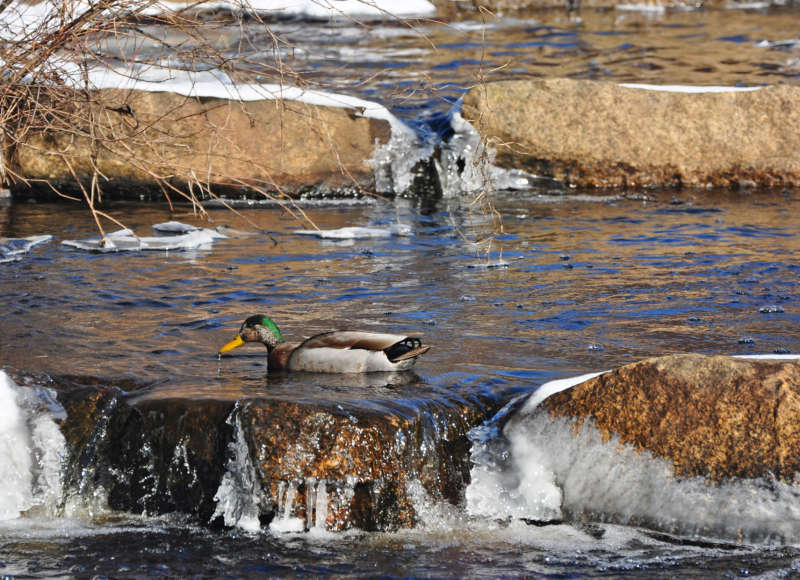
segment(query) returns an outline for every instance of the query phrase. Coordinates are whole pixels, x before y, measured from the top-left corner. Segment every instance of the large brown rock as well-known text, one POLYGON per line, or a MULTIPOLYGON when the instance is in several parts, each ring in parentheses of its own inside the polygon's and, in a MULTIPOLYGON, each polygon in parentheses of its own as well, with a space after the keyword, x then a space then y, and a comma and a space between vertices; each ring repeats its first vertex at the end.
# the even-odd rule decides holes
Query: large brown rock
POLYGON ((280 518, 299 519, 307 528, 385 530, 412 526, 417 518, 412 497, 420 488, 432 499, 460 503, 469 480, 470 461, 468 431, 490 417, 498 409, 498 401, 429 391, 417 382, 380 387, 380 377, 369 377, 370 385, 339 385, 293 397, 277 389, 256 396, 225 389, 201 390, 115 386, 90 378, 56 378, 52 385, 67 414, 61 425, 69 451, 66 487, 76 503, 102 489, 111 509, 151 513, 183 512, 196 516, 201 523, 216 522, 234 525, 245 510, 264 524, 280 518), (383 391, 383 395, 362 399, 358 395, 383 391))
POLYGON ((677 476, 706 476, 714 480, 771 476, 792 480, 800 469, 800 363, 738 359, 729 357, 686 354, 649 359, 619 368, 545 399, 540 408, 552 416, 574 420, 576 427, 588 420, 592 420, 607 441, 616 434, 620 442, 669 460, 677 476))
POLYGON ((626 88, 614 83, 565 79, 491 82, 473 89, 464 97, 463 114, 497 151, 497 164, 559 179, 576 186, 605 187, 632 186, 767 186, 800 185, 800 92, 800 87, 780 85, 747 92, 685 93, 626 88))
MULTIPOLYGON (((188 184, 234 188, 249 187, 292 193, 299 189, 315 186, 329 189, 374 190, 374 178, 370 160, 377 146, 387 142, 391 134, 388 121, 364 118, 352 109, 315 106, 294 101, 268 100, 245 102, 215 98, 194 98, 166 92, 159 93, 129 90, 101 90, 91 94, 91 101, 75 101, 73 110, 62 112, 49 128, 33 130, 17 145, 12 161, 13 170, 28 180, 47 180, 58 185, 73 185, 76 177, 88 185, 95 165, 99 172, 101 185, 119 187, 154 184, 159 179, 183 188, 188 184)), ((202 194, 201 189, 194 186, 194 193, 202 194)))

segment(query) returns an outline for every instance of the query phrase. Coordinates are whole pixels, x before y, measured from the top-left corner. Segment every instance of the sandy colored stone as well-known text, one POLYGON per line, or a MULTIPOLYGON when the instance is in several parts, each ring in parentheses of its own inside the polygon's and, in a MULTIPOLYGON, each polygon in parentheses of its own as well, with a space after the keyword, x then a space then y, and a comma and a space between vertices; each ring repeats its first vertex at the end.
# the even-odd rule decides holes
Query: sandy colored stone
POLYGON ((575 418, 577 426, 591 418, 607 440, 616 434, 620 441, 670 460, 677 476, 707 476, 715 480, 736 477, 752 478, 772 475, 792 481, 800 467, 800 364, 794 361, 784 362, 737 359, 732 357, 685 354, 649 359, 622 367, 546 399, 541 407, 555 417, 575 418))
POLYGON ((271 100, 244 102, 214 98, 192 98, 166 92, 104 90, 93 93, 91 103, 78 103, 58 131, 32 131, 16 149, 13 159, 14 169, 26 179, 53 181, 57 183, 74 182, 72 170, 87 183, 92 171, 92 158, 96 153, 96 165, 102 175, 101 184, 153 184, 155 175, 175 184, 198 183, 236 187, 255 186, 272 191, 320 185, 330 188, 373 187, 374 179, 369 160, 377 146, 388 141, 390 134, 389 122, 361 117, 352 109, 313 106, 291 101, 271 100), (96 121, 96 147, 93 151, 88 121, 91 115, 96 121))
POLYGON ((800 87, 777 85, 755 91, 694 94, 626 88, 610 82, 563 79, 506 81, 475 87, 464 97, 463 114, 497 150, 497 164, 559 179, 576 186, 603 187, 634 186, 800 186, 800 87))

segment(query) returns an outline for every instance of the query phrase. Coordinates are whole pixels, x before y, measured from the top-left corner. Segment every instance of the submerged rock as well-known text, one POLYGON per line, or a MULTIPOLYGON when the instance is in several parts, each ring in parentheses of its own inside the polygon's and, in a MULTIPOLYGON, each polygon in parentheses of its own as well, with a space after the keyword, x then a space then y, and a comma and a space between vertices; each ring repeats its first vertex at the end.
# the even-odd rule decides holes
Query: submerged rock
POLYGON ((17 146, 11 161, 15 172, 31 182, 16 188, 35 186, 38 180, 48 180, 61 188, 74 189, 76 178, 90 184, 94 159, 105 189, 129 189, 138 196, 142 189, 158 189, 158 179, 204 198, 204 188, 209 187, 218 194, 240 190, 293 193, 311 186, 327 191, 375 190, 375 180, 371 160, 377 148, 389 142, 391 130, 389 121, 363 117, 354 109, 321 106, 286 100, 241 101, 207 97, 188 97, 168 92, 107 89, 94 92, 89 102, 75 102, 68 126, 54 126, 31 132, 17 146))
POLYGON ((780 85, 749 91, 703 92, 681 92, 628 87, 610 82, 563 79, 491 82, 474 88, 464 97, 463 114, 497 150, 496 165, 561 179, 571 185, 594 187, 646 186, 736 187, 800 185, 800 134, 793 129, 800 123, 800 88, 780 85))
POLYGON ((685 354, 648 359, 616 369, 546 398, 537 412, 547 412, 551 417, 570 419, 576 432, 584 422, 592 422, 600 431, 606 442, 616 436, 620 444, 627 444, 671 462, 675 476, 683 477, 704 476, 716 481, 738 478, 774 477, 792 482, 800 468, 800 364, 795 361, 751 360, 720 356, 685 354))
POLYGON ((457 395, 430 394, 417 384, 402 397, 420 388, 419 401, 401 397, 395 402, 347 402, 346 396, 289 398, 279 394, 244 398, 221 391, 215 396, 161 389, 126 390, 91 379, 60 378, 53 385, 68 416, 61 422, 70 455, 65 487, 78 497, 102 491, 112 509, 155 514, 175 511, 193 514, 203 522, 220 522, 252 529, 269 522, 280 530, 309 528, 383 530, 412 526, 417 518, 411 499, 413 486, 420 484, 433 499, 460 503, 469 480, 469 430, 497 410, 496 402, 463 399, 457 395))

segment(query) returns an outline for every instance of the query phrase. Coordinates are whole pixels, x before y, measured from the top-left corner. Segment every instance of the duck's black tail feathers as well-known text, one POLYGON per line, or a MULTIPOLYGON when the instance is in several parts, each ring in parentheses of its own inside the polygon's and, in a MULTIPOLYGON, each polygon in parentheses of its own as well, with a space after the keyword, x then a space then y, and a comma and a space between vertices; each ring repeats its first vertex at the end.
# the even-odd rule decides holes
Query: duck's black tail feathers
POLYGON ((398 362, 412 358, 416 358, 431 349, 429 345, 423 345, 420 339, 416 337, 407 337, 402 340, 385 349, 384 352, 390 362, 398 362))

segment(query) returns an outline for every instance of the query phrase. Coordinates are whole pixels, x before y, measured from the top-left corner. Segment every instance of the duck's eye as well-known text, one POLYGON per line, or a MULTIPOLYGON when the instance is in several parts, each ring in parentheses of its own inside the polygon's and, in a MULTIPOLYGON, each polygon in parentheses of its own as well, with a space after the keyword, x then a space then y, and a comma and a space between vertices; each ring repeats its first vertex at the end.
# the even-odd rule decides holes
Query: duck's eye
POLYGON ((243 327, 240 332, 240 336, 246 341, 256 341, 260 338, 259 334, 255 328, 249 327, 243 327))

